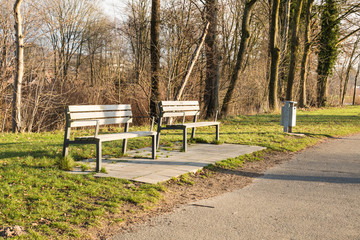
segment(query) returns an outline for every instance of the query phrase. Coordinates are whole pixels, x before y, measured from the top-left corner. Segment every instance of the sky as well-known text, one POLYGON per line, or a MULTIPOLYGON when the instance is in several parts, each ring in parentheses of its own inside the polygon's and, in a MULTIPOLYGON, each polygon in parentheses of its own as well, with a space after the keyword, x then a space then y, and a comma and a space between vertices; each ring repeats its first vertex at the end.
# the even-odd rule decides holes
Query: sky
POLYGON ((116 17, 119 19, 123 19, 124 17, 125 16, 121 14, 121 8, 125 8, 126 6, 127 0, 102 0, 102 5, 104 9, 105 13, 112 17, 116 17))

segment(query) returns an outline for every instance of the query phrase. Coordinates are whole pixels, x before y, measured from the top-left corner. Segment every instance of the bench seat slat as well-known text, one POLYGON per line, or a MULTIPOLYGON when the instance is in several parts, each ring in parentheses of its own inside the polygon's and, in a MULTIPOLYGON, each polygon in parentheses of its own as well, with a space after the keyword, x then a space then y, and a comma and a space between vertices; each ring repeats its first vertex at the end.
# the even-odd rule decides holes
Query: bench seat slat
POLYGON ((85 112, 104 111, 110 111, 127 110, 131 110, 131 105, 127 104, 123 104, 119 105, 74 105, 68 106, 69 110, 69 112, 85 112))
POLYGON ((92 119, 105 118, 124 117, 131 117, 132 115, 131 111, 112 111, 106 112, 108 111, 104 111, 102 112, 78 112, 74 113, 70 112, 69 115, 69 116, 71 120, 84 119, 92 119))
POLYGON ((198 101, 161 101, 162 106, 187 106, 185 105, 189 106, 193 105, 197 106, 199 105, 198 101))
MULTIPOLYGON (((96 120, 99 121, 99 125, 116 124, 130 123, 132 122, 132 118, 110 118, 106 119, 102 119, 96 120)), ((78 120, 76 121, 71 121, 70 123, 70 127, 81 127, 96 126, 96 121, 93 121, 78 120)))
POLYGON ((87 141, 99 140, 104 142, 107 141, 120 140, 138 137, 147 136, 152 136, 157 134, 157 132, 151 131, 138 131, 136 132, 126 132, 110 134, 105 134, 99 135, 96 137, 92 136, 88 136, 80 137, 75 138, 75 140, 79 140, 83 141, 89 140, 87 141))
POLYGON ((184 113, 185 113, 185 116, 192 116, 199 115, 199 112, 197 111, 187 111, 187 112, 166 112, 162 114, 162 117, 177 117, 184 116, 184 113))
POLYGON ((167 127, 176 126, 180 126, 178 127, 182 126, 188 128, 198 127, 213 126, 220 125, 220 122, 197 122, 193 123, 187 123, 181 124, 167 125, 167 127))
POLYGON ((162 110, 163 112, 176 111, 195 111, 193 110, 197 111, 200 110, 199 106, 170 106, 166 107, 163 107, 162 110))

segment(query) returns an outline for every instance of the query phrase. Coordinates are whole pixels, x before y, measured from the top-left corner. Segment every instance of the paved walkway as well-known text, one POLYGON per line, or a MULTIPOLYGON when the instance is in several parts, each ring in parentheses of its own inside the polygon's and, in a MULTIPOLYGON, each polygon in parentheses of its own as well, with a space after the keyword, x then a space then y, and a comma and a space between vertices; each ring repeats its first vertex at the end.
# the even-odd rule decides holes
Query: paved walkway
MULTIPOLYGON (((173 177, 177 177, 190 172, 195 172, 210 164, 213 164, 219 161, 262 150, 266 148, 256 146, 252 146, 233 144, 223 144, 219 145, 211 144, 193 144, 188 146, 187 152, 182 152, 172 149, 168 151, 161 147, 158 153, 158 159, 154 160, 149 158, 152 149, 148 148, 128 152, 129 157, 115 158, 107 158, 102 161, 102 167, 105 167, 107 173, 98 173, 94 176, 101 177, 107 177, 122 178, 130 180, 154 184, 169 180, 173 177)), ((94 168, 96 163, 92 159, 90 163, 94 168)), ((81 170, 75 171, 73 173, 81 173, 81 170)))
POLYGON ((330 141, 295 155, 292 160, 270 169, 263 177, 256 179, 254 183, 242 189, 213 198, 201 201, 181 207, 171 214, 167 214, 154 219, 150 223, 139 226, 135 232, 123 234, 113 237, 112 240, 127 239, 219 239, 331 239, 342 239, 360 240, 360 134, 349 137, 330 141))

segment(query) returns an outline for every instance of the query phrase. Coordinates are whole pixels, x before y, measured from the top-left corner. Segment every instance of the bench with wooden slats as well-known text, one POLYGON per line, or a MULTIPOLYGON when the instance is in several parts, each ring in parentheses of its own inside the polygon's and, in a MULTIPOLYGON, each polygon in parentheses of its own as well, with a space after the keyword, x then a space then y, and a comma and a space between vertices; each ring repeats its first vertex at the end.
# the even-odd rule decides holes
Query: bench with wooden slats
POLYGON ((123 140, 122 152, 125 153, 127 145, 127 139, 138 137, 145 137, 147 136, 152 137, 152 158, 156 159, 156 140, 157 132, 152 131, 154 122, 154 119, 153 119, 150 131, 141 131, 129 132, 129 125, 132 121, 133 117, 130 105, 121 104, 123 105, 77 105, 67 106, 65 111, 66 119, 65 133, 63 149, 63 156, 65 157, 68 153, 68 148, 70 144, 96 144, 96 170, 98 173, 101 169, 101 159, 102 155, 101 146, 102 142, 118 140, 123 140), (95 131, 93 136, 76 137, 74 140, 70 140, 70 130, 74 127, 95 127, 95 131), (99 126, 104 125, 109 125, 111 124, 125 124, 124 132, 119 133, 99 134, 99 126))
POLYGON ((199 114, 200 109, 198 101, 161 101, 159 104, 159 111, 160 109, 159 118, 157 132, 157 148, 159 148, 160 138, 160 134, 161 130, 168 129, 179 130, 183 130, 183 150, 187 152, 187 129, 192 128, 191 138, 195 137, 195 127, 216 126, 216 140, 219 141, 219 128, 220 122, 216 121, 217 115, 214 122, 197 122, 197 118, 199 114), (176 124, 171 124, 171 119, 175 117, 182 117, 182 123, 176 124), (170 123, 165 126, 161 126, 164 118, 170 118, 170 123), (189 123, 185 123, 185 118, 189 116, 193 116, 193 122, 189 123))

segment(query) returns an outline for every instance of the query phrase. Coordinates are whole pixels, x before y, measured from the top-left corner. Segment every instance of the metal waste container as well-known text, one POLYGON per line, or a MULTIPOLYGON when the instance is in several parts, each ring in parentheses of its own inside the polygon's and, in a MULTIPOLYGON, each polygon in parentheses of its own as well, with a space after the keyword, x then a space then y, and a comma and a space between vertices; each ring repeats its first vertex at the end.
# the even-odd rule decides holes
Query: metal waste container
POLYGON ((292 133, 292 127, 296 125, 296 109, 295 104, 298 102, 290 101, 285 101, 285 105, 281 107, 281 126, 285 127, 284 128, 284 132, 292 133))

